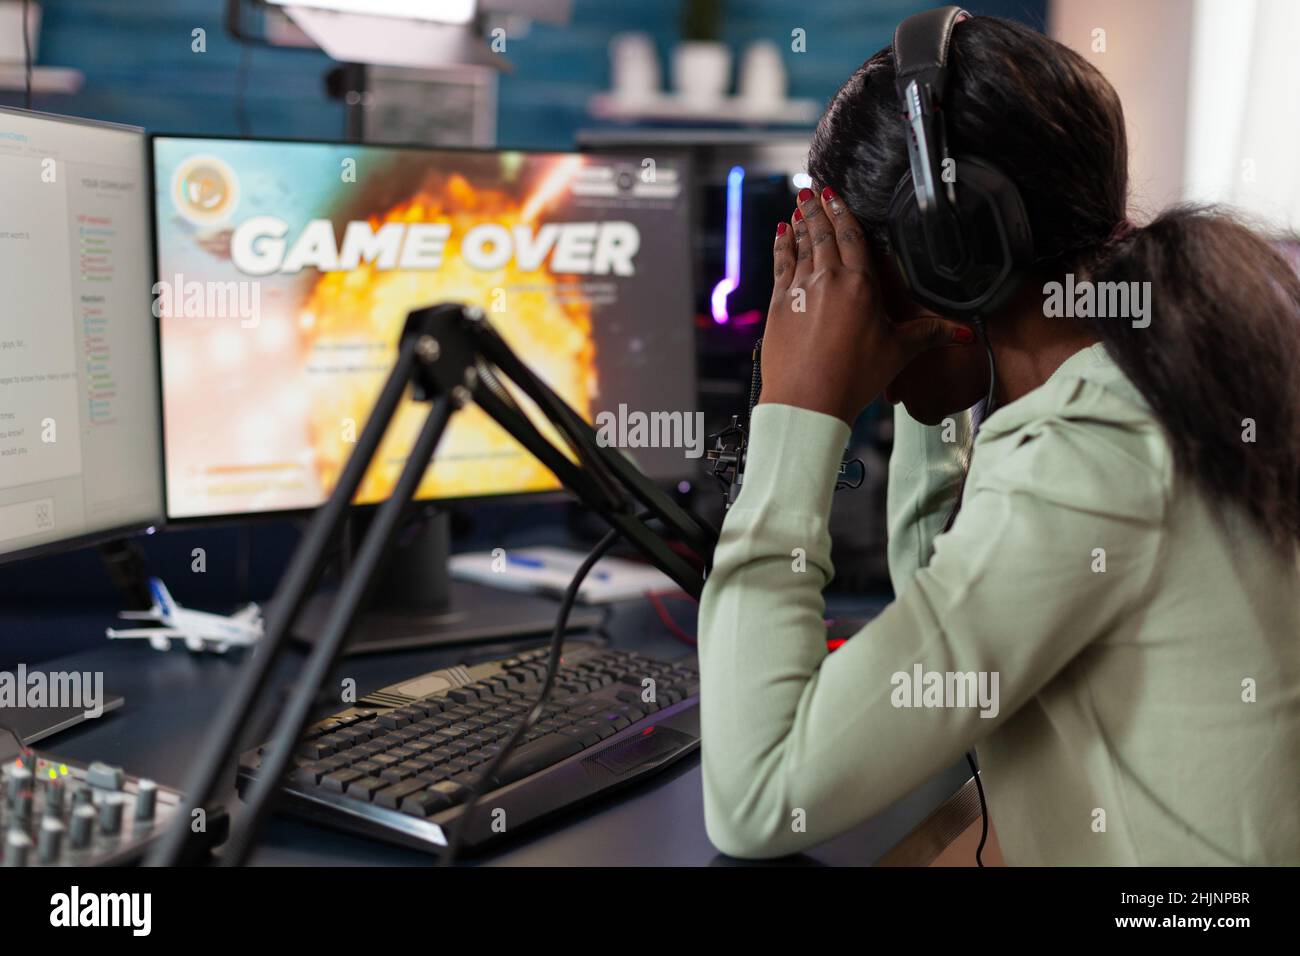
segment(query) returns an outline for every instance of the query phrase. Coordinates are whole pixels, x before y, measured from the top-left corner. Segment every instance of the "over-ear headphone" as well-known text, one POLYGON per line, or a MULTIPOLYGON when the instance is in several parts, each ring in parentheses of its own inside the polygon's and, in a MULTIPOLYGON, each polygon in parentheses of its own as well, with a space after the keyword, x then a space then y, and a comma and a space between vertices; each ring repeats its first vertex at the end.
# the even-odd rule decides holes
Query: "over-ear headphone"
POLYGON ((1033 238, 1023 201, 1015 184, 991 164, 973 156, 950 157, 944 116, 948 51, 953 27, 970 14, 957 6, 948 6, 913 14, 898 25, 893 43, 897 90, 908 126, 909 170, 898 183, 887 214, 892 250, 912 298, 943 314, 972 318, 986 315, 1004 305, 1018 288, 1033 257, 1033 238))

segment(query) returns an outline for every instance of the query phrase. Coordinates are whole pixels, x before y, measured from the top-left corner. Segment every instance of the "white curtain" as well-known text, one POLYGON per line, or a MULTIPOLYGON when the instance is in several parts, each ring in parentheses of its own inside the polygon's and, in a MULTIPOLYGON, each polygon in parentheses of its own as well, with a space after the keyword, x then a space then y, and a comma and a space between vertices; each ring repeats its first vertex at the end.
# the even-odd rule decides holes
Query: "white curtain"
POLYGON ((1295 0, 1194 0, 1189 6, 1193 19, 1183 191, 1187 200, 1230 204, 1272 232, 1300 234, 1300 3, 1295 0))

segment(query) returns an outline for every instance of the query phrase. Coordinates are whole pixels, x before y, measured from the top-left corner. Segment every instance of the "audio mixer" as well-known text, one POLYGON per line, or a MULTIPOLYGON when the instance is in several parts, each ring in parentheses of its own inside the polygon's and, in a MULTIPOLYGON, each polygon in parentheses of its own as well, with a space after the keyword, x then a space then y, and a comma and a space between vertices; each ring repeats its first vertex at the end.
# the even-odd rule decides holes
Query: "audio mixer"
MULTIPOLYGON (((0 800, 0 832, 3 836, 2 862, 5 867, 122 865, 137 862, 149 845, 170 824, 182 800, 179 792, 149 780, 129 776, 120 768, 99 761, 87 764, 36 754, 23 746, 11 732, 0 728, 0 759, 3 767, 0 800)), ((203 824, 214 845, 222 839, 228 822, 222 811, 209 812, 203 824)))

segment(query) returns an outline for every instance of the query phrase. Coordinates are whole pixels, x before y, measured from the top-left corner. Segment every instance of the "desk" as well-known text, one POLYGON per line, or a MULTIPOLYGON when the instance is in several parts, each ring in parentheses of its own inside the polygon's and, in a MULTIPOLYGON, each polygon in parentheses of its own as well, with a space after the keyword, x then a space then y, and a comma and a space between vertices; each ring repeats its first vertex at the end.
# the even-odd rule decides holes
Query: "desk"
MULTIPOLYGON (((110 643, 106 640, 90 649, 42 662, 44 671, 103 671, 105 691, 126 695, 125 707, 96 721, 89 721, 39 743, 37 749, 80 760, 104 760, 121 765, 130 773, 177 787, 183 786, 198 743, 239 671, 243 656, 192 655, 178 647, 165 654, 151 650, 145 642, 110 643)), ((739 864, 714 850, 704 829, 700 761, 697 753, 647 783, 571 812, 465 861, 478 865, 682 866, 739 864)), ((954 794, 970 777, 964 761, 953 765, 868 822, 802 856, 781 862, 808 865, 861 865, 876 862, 954 794)), ((251 862, 255 865, 322 866, 351 865, 429 865, 434 857, 278 816, 271 821, 251 862)), ((348 658, 339 673, 356 681, 358 696, 401 678, 466 660, 496 657, 510 645, 475 646, 348 658)), ((615 606, 605 629, 612 644, 666 659, 690 651, 668 634, 645 601, 615 606)), ((88 634, 101 634, 113 614, 107 607, 101 611, 62 612, 47 626, 85 628, 88 634)), ((27 644, 40 637, 40 618, 26 615, 27 644)), ((287 662, 286 676, 304 659, 296 651, 287 662)), ((7 638, 11 627, 6 620, 1 633, 7 638)))

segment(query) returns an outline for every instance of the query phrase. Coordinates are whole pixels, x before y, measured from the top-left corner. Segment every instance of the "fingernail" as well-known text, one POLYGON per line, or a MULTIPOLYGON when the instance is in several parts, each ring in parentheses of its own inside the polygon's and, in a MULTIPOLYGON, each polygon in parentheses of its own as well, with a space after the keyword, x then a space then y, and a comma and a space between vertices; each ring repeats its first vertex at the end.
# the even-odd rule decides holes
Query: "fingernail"
POLYGON ((824 202, 828 202, 828 203, 837 198, 837 195, 831 187, 827 186, 823 188, 821 195, 824 202))
POLYGON ((778 223, 776 231, 777 238, 778 237, 784 236, 788 228, 788 223, 783 221, 778 223))
POLYGON ((796 208, 793 218, 797 221, 803 221, 803 215, 800 209, 796 208))
POLYGON ((800 190, 798 194, 798 201, 801 205, 813 198, 814 194, 810 188, 805 187, 800 190))
POLYGON ((969 327, 961 326, 956 329, 953 333, 953 341, 962 344, 968 344, 974 341, 974 333, 969 327))

